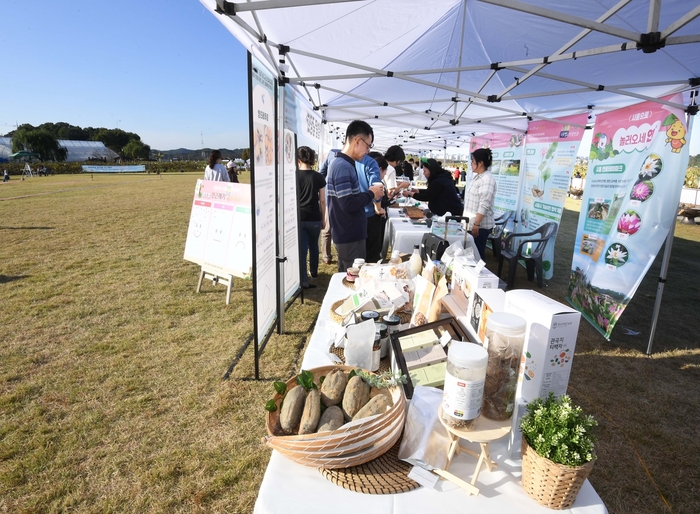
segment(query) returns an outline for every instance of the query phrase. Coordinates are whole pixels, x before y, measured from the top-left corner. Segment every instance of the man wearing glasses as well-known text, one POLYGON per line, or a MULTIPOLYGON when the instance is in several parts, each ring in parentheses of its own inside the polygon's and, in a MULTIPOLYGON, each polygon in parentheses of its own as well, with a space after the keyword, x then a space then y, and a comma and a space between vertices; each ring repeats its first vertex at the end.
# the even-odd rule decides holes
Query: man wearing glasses
POLYGON ((349 124, 346 130, 346 138, 344 146, 329 166, 326 189, 328 212, 333 240, 338 254, 338 271, 343 272, 352 266, 354 259, 366 257, 367 220, 364 206, 371 205, 374 200, 380 200, 384 192, 381 182, 369 185, 369 191, 362 191, 355 163, 362 160, 373 146, 373 131, 370 125, 360 120, 355 120, 349 124))

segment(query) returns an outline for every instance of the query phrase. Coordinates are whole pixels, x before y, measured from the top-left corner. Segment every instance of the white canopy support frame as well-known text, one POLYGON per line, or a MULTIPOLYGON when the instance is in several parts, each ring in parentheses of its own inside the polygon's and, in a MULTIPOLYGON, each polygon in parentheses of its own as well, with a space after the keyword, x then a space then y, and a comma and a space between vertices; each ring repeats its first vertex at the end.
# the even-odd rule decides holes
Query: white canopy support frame
POLYGON ((659 97, 677 91, 688 92, 699 84, 700 5, 689 8, 684 0, 582 0, 564 5, 554 0, 533 0, 529 3, 510 0, 435 0, 428 5, 420 0, 262 0, 243 2, 201 0, 248 49, 256 53, 284 81, 301 90, 326 123, 346 123, 354 119, 365 119, 375 126, 392 127, 382 135, 395 134, 388 140, 376 139, 377 147, 384 148, 399 138, 407 151, 458 145, 457 137, 496 131, 526 132, 528 119, 552 119, 546 112, 560 116, 589 111, 592 120, 597 112, 659 97), (385 19, 400 19, 402 25, 394 36, 385 19), (399 129, 405 128, 417 131, 404 145, 399 129), (514 34, 513 38, 493 37, 493 33, 514 34), (385 28, 378 32, 375 19, 385 28), (526 55, 512 49, 522 46, 526 55), (415 136, 428 131, 427 139, 415 136), (654 62, 645 70, 645 60, 654 62), (530 46, 538 56, 530 57, 530 46))
MULTIPOLYGON (((683 0, 579 0, 570 3, 557 0, 291 0, 253 0, 234 2, 223 0, 200 0, 251 53, 278 75, 279 82, 297 89, 321 115, 337 142, 343 140, 347 123, 355 119, 367 120, 374 128, 376 148, 382 149, 398 143, 411 153, 440 152, 446 156, 469 142, 471 137, 497 131, 525 133, 529 120, 548 120, 585 112, 593 124, 596 114, 646 100, 681 108, 685 107, 659 98, 682 91, 686 106, 700 85, 700 3, 683 0)), ((663 286, 661 278, 647 353, 651 351, 663 286)), ((662 271, 664 281, 671 246, 668 241, 662 271)), ((698 108, 692 104, 685 112, 696 114, 698 108)))

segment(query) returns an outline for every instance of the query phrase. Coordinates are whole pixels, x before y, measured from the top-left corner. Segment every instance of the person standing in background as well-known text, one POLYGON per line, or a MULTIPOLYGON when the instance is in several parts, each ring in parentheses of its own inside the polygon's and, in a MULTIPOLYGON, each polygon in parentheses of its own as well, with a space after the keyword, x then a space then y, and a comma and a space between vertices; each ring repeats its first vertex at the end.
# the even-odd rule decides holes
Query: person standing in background
POLYGON ((338 255, 338 272, 344 271, 352 265, 355 258, 366 258, 367 220, 364 206, 372 205, 373 200, 380 200, 384 192, 384 188, 381 182, 369 186, 369 191, 361 191, 360 180, 356 167, 356 161, 362 161, 372 147, 374 135, 370 125, 360 120, 355 120, 349 124, 346 130, 346 139, 342 150, 330 164, 327 179, 327 203, 333 239, 338 255))
POLYGON ((492 152, 487 147, 473 151, 471 159, 471 167, 474 174, 470 181, 468 189, 465 194, 465 206, 463 215, 470 218, 470 229, 480 254, 480 258, 484 260, 488 236, 494 227, 494 216, 493 207, 497 190, 497 183, 489 171, 492 164, 492 152))
POLYGON ((427 189, 419 191, 414 190, 406 191, 405 194, 412 197, 417 200, 428 202, 429 209, 437 216, 443 216, 448 212, 453 215, 458 216, 463 209, 463 206, 457 192, 450 172, 442 168, 436 160, 422 158, 421 163, 424 169, 424 173, 427 178, 427 189))
POLYGON ((237 183, 239 182, 238 178, 236 165, 234 161, 230 159, 226 166, 229 179, 230 182, 237 183))
POLYGON ((378 262, 384 258, 383 252, 384 239, 387 216, 386 210, 390 203, 389 190, 384 181, 386 171, 389 165, 384 157, 378 152, 371 152, 368 157, 373 158, 376 162, 380 171, 380 178, 384 184, 385 188, 384 194, 379 202, 374 202, 374 215, 368 218, 366 248, 366 260, 371 263, 378 262))
MULTIPOLYGON (((373 154, 382 155, 378 152, 371 152, 360 160, 355 162, 355 166, 359 183, 359 187, 362 192, 367 192, 372 184, 382 182, 382 179, 377 161, 373 158, 373 154)), ((375 240, 380 236, 380 232, 376 225, 376 221, 377 207, 380 202, 376 201, 372 204, 365 205, 365 214, 367 218, 367 256, 368 262, 376 262, 379 258, 375 260, 370 260, 370 249, 374 249, 376 244, 375 240)), ((321 169, 321 173, 328 168, 335 158, 340 150, 332 150, 321 169)), ((330 255, 330 243, 328 243, 328 252, 330 255)), ((328 232, 332 238, 331 230, 329 228, 328 232)), ((372 252, 373 256, 378 254, 372 252)), ((381 249, 381 240, 379 243, 381 249)), ((322 244, 326 244, 324 240, 322 244)))
POLYGON ((209 163, 205 169, 204 180, 229 182, 228 174, 225 167, 221 164, 222 156, 220 150, 212 150, 209 159, 209 163))
POLYGON ((312 278, 318 277, 319 253, 319 235, 324 227, 326 214, 325 193, 326 180, 322 175, 311 168, 316 162, 315 152, 307 146, 300 146, 297 151, 297 192, 300 216, 300 231, 301 235, 300 248, 300 273, 302 288, 307 289, 317 286, 309 283, 309 277, 307 273, 307 252, 309 263, 309 273, 312 278))
MULTIPOLYGON (((321 249, 323 262, 329 265, 332 261, 332 246, 331 248, 332 239, 331 226, 328 217, 328 209, 326 209, 325 218, 325 225, 321 232, 321 249)), ((331 149, 326 157, 319 171, 324 178, 327 179, 328 169, 330 164, 341 150, 339 149, 331 149)))

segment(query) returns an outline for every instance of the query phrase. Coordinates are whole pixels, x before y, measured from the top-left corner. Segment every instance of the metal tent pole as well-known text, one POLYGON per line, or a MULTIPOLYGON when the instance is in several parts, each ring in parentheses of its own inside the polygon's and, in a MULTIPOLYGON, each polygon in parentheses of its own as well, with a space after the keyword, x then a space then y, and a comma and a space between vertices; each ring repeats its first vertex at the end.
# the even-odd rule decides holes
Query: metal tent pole
MULTIPOLYGON (((660 308, 668 270, 675 231, 677 214, 674 213, 673 220, 665 244, 664 253, 660 273, 658 280, 657 291, 652 319, 649 339, 646 353, 649 357, 652 352, 652 348, 659 315, 660 308)), ((689 141, 695 116, 689 116, 688 129, 687 137, 689 141)), ((690 104, 695 103, 694 98, 690 104)))

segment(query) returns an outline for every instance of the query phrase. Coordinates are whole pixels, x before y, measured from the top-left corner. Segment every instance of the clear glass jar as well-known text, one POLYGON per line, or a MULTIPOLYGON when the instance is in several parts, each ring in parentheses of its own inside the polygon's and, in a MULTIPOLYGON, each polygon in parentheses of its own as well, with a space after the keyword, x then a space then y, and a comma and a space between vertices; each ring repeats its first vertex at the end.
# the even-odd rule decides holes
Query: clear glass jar
POLYGON ((389 345, 389 341, 388 328, 386 324, 382 323, 376 323, 376 330, 380 335, 381 348, 380 353, 380 358, 385 358, 388 352, 389 345))
POLYGON ((481 346, 473 343, 463 342, 453 340, 450 344, 447 360, 442 406, 442 419, 449 426, 465 430, 472 430, 475 426, 481 411, 488 358, 488 352, 481 346))
POLYGON ((372 352, 372 365, 370 371, 375 372, 379 370, 380 365, 381 341, 381 337, 379 332, 375 332, 374 342, 372 352))
POLYGON ((391 335, 399 330, 399 326, 401 323, 401 318, 397 315, 394 314, 390 315, 387 314, 382 317, 382 322, 387 328, 387 341, 386 354, 384 348, 382 350, 383 354, 382 357, 385 357, 388 352, 391 345, 391 335))
POLYGON ((488 362, 482 410, 485 417, 494 420, 505 420, 510 418, 513 414, 518 375, 524 342, 526 326, 526 320, 514 314, 499 312, 491 314, 488 318, 486 326, 486 335, 484 345, 488 352, 488 362))

